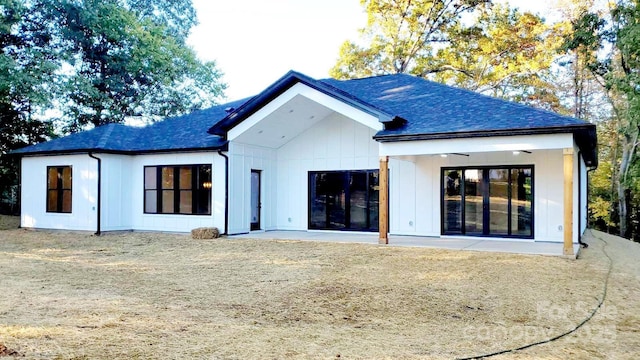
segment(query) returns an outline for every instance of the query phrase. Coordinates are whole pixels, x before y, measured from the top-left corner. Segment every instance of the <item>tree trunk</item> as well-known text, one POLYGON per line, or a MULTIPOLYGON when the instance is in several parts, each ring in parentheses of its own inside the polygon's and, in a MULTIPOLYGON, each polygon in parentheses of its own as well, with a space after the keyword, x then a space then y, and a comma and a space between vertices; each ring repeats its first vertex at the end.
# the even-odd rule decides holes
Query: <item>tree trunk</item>
POLYGON ((629 218, 628 209, 628 200, 627 202, 628 195, 626 183, 626 176, 632 160, 633 154, 632 152, 635 151, 634 141, 629 134, 625 133, 622 138, 621 157, 619 169, 616 183, 617 187, 618 200, 619 220, 619 235, 622 237, 626 237, 627 233, 627 226, 629 218))
POLYGON ((620 230, 619 232, 621 237, 629 238, 629 232, 628 225, 630 222, 630 215, 629 213, 631 192, 627 185, 627 179, 630 167, 634 159, 634 157, 638 143, 638 138, 640 134, 640 129, 634 127, 633 129, 635 133, 631 135, 630 131, 625 131, 622 140, 622 151, 619 169, 617 178, 618 178, 617 184, 618 200, 620 230))
POLYGON ((625 237, 627 230, 627 221, 628 217, 627 206, 627 192, 622 181, 619 181, 617 185, 618 195, 619 224, 619 236, 625 237))

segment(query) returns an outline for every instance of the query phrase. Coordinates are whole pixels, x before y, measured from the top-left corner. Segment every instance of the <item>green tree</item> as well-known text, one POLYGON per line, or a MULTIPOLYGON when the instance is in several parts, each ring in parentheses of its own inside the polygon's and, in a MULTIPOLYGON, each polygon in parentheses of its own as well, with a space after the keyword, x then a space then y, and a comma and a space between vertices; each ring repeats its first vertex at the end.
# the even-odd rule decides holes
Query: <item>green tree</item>
POLYGON ((564 28, 560 26, 549 26, 538 16, 487 1, 437 1, 379 0, 361 2, 366 8, 369 18, 367 27, 361 31, 362 37, 360 43, 348 41, 342 45, 338 61, 329 73, 335 78, 362 77, 383 74, 406 73, 443 82, 487 94, 555 110, 563 110, 552 80, 551 65, 558 56, 557 50, 562 44, 564 28))
POLYGON ((638 0, 632 1, 620 1, 612 5, 608 17, 592 12, 584 13, 574 24, 574 32, 568 40, 568 48, 573 50, 586 49, 607 49, 605 56, 592 57, 588 65, 592 73, 601 78, 613 111, 611 122, 612 129, 611 140, 612 192, 611 200, 616 202, 616 215, 620 235, 624 237, 638 237, 637 230, 632 231, 634 227, 630 225, 631 215, 639 211, 638 196, 640 191, 633 177, 640 165, 637 157, 640 128, 640 12, 638 0))
POLYGON ((606 96, 603 86, 603 79, 592 71, 591 65, 595 63, 600 49, 600 44, 597 40, 597 29, 601 26, 600 20, 595 14, 595 0, 561 0, 558 5, 563 17, 565 25, 569 30, 566 34, 563 44, 560 50, 565 55, 559 62, 563 69, 567 84, 561 84, 560 89, 566 92, 563 96, 570 101, 574 117, 587 120, 592 122, 604 120, 610 116, 610 107, 602 104, 606 96), (578 29, 590 29, 590 31, 578 31, 578 29))
POLYGON ((166 26, 169 35, 177 39, 181 42, 185 41, 189 34, 191 29, 198 24, 197 15, 191 0, 126 0, 122 3, 125 8, 135 11, 139 20, 143 20, 147 19, 151 20, 157 25, 166 26))
POLYGON ((30 13, 21 1, 9 0, 1 0, 0 5, 0 201, 0 210, 7 211, 6 207, 7 199, 15 195, 15 189, 19 167, 16 158, 7 155, 8 152, 24 146, 42 141, 52 134, 51 126, 39 117, 39 109, 50 104, 50 94, 55 88, 55 64, 52 60, 52 55, 47 48, 48 38, 45 31, 38 26, 37 17, 30 13))
POLYGON ((221 74, 214 62, 202 63, 185 43, 190 30, 197 22, 191 0, 0 0, 0 195, 6 196, 17 181, 18 167, 14 158, 5 155, 11 150, 46 140, 61 132, 79 131, 94 126, 136 118, 147 122, 211 105, 221 96, 225 86, 221 81, 221 74))
POLYGON ((330 72, 332 77, 341 79, 398 73, 413 73, 418 69, 426 69, 433 62, 437 48, 449 42, 451 28, 461 23, 462 16, 484 8, 490 4, 490 0, 360 0, 368 14, 368 23, 366 28, 361 30, 363 46, 347 40, 341 47, 339 59, 330 72))
POLYGON ((563 42, 566 28, 563 24, 547 25, 542 17, 529 13, 524 13, 504 5, 494 4, 490 11, 480 12, 472 27, 467 27, 457 24, 453 30, 455 34, 450 37, 456 40, 448 46, 442 48, 437 52, 436 67, 429 63, 419 67, 418 74, 424 75, 437 70, 436 80, 486 94, 557 111, 563 111, 553 79, 552 66, 558 56, 557 52, 563 42))
POLYGON ((610 96, 605 85, 606 81, 595 68, 599 54, 603 52, 599 38, 599 33, 604 24, 601 18, 603 11, 594 0, 559 0, 557 5, 563 20, 570 30, 567 34, 561 52, 562 56, 558 63, 561 67, 556 81, 560 97, 572 111, 573 116, 598 124, 598 145, 599 167, 589 175, 589 225, 598 229, 609 232, 617 231, 617 193, 612 181, 617 171, 617 128, 610 96))
POLYGON ((38 5, 49 21, 56 24, 52 34, 64 68, 63 104, 64 122, 68 131, 79 131, 88 125, 99 126, 108 123, 123 123, 128 118, 135 117, 147 122, 213 105, 226 86, 220 82, 221 74, 213 62, 202 63, 198 60, 194 51, 185 44, 186 37, 195 20, 181 22, 183 16, 176 14, 172 7, 192 9, 189 0, 175 2, 159 1, 86 0, 82 1, 62 0, 42 0, 38 5))

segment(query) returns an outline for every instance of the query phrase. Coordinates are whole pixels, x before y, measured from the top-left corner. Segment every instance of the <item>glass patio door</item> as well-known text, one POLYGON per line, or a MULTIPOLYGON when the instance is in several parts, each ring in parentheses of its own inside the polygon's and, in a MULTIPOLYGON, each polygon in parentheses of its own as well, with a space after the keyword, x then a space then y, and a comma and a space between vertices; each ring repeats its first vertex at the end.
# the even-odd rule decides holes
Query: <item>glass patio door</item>
POLYGON ((457 235, 533 238, 533 166, 504 166, 502 167, 452 168, 442 170, 442 233, 446 235, 457 235))
POLYGON ((309 172, 309 229, 377 231, 378 227, 378 209, 379 205, 378 186, 378 170, 359 170, 355 171, 309 172))

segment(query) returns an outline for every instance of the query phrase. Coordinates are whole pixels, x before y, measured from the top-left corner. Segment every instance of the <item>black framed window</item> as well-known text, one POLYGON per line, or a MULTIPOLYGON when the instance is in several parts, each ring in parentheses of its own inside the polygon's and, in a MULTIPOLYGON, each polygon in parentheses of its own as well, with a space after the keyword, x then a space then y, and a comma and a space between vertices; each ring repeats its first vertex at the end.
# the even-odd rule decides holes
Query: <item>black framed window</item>
POLYGON ((47 193, 46 208, 47 212, 64 213, 72 213, 72 166, 49 166, 47 169, 47 193))
POLYGON ((211 198, 212 180, 211 165, 205 164, 197 165, 176 165, 144 166, 144 212, 152 214, 184 214, 211 215, 211 198))
POLYGON ((533 165, 515 166, 469 167, 442 168, 442 200, 441 204, 442 234, 451 235, 458 234, 462 235, 529 238, 533 237, 534 221, 533 212, 534 170, 533 165))
POLYGON ((309 172, 309 229, 377 231, 379 226, 378 222, 379 206, 379 170, 370 170, 338 171, 309 172))

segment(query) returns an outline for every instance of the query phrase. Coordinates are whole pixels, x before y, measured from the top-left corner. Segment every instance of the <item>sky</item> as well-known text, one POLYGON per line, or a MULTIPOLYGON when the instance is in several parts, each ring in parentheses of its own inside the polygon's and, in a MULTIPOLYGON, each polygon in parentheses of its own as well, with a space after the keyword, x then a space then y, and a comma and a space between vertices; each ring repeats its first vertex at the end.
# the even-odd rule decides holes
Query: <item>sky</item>
MULTIPOLYGON (((343 41, 358 39, 360 29, 366 26, 366 13, 358 0, 192 0, 198 14, 199 25, 193 29, 187 43, 194 48, 201 60, 216 62, 219 69, 224 73, 223 81, 227 83, 226 100, 231 101, 255 95, 277 80, 290 70, 294 70, 317 79, 327 78, 329 70, 336 62, 343 41)), ((549 11, 551 0, 503 0, 524 11, 532 11, 545 17, 549 11)))

